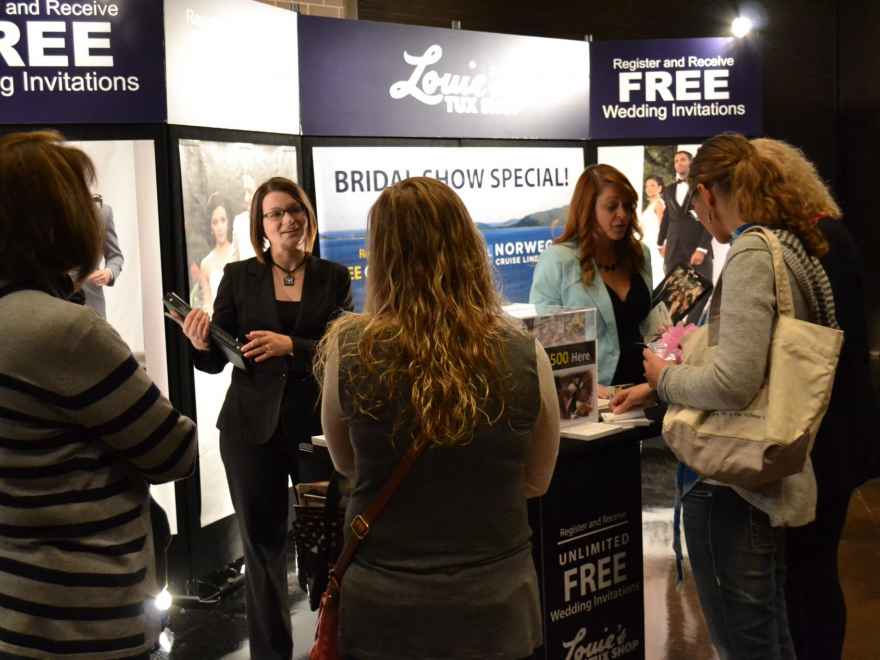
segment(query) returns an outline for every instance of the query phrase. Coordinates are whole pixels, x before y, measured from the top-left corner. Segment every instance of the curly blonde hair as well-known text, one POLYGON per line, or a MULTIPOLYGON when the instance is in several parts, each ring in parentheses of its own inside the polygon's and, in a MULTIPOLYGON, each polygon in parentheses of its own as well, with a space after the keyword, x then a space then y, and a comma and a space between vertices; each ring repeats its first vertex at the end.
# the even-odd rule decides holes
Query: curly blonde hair
POLYGON ((369 212, 369 273, 364 313, 346 315, 334 321, 317 349, 316 374, 320 383, 329 351, 338 346, 341 362, 349 357, 345 383, 356 413, 376 419, 400 395, 410 397, 402 418, 396 419, 394 435, 406 427, 414 442, 445 446, 468 445, 479 423, 497 421, 504 409, 504 389, 512 387, 506 374, 503 346, 506 339, 523 331, 502 311, 500 296, 495 289, 486 248, 482 238, 460 198, 448 186, 431 178, 413 177, 384 190, 369 212))
POLYGON ((712 137, 702 145, 692 163, 689 175, 690 186, 694 191, 699 183, 708 188, 713 188, 731 197, 743 221, 769 227, 777 227, 789 230, 800 239, 808 253, 818 258, 827 253, 828 244, 800 199, 800 192, 783 173, 779 165, 759 153, 756 147, 740 134, 726 133, 712 137))
POLYGON ((750 140, 760 155, 776 163, 783 172, 786 180, 797 190, 804 209, 812 217, 826 217, 840 220, 842 213, 829 188, 819 175, 813 163, 809 161, 800 149, 783 141, 769 138, 758 138, 750 140))
POLYGON ((588 285, 592 283, 595 273, 594 263, 596 234, 598 225, 596 217, 596 201, 606 187, 613 186, 620 195, 629 215, 629 222, 626 235, 614 244, 617 259, 622 266, 631 273, 639 273, 644 266, 645 258, 640 242, 642 231, 635 212, 638 200, 638 194, 625 175, 611 165, 599 164, 587 167, 578 179, 570 204, 568 216, 563 232, 554 242, 559 243, 574 241, 578 244, 583 284, 588 285))

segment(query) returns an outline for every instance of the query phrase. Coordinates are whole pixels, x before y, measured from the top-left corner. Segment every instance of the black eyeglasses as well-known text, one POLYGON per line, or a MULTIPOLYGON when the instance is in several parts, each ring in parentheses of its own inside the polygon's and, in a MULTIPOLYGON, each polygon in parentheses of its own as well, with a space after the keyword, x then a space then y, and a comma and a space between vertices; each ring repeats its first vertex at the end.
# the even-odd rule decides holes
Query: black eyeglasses
POLYGON ((292 205, 286 208, 274 208, 264 213, 262 217, 269 220, 278 221, 282 220, 285 214, 289 214, 292 218, 298 215, 305 214, 305 210, 303 206, 299 205, 292 205))

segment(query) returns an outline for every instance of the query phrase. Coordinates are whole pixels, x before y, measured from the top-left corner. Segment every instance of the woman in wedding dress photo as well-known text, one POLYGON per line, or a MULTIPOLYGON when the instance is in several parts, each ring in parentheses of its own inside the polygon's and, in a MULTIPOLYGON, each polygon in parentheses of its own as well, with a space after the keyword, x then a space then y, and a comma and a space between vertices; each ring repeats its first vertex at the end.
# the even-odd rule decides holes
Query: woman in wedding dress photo
POLYGON ((240 260, 231 238, 231 225, 226 204, 216 193, 210 197, 208 205, 210 221, 211 236, 215 246, 202 260, 200 265, 202 300, 202 308, 210 314, 213 310, 214 299, 225 266, 229 263, 240 260))
POLYGON ((655 285, 663 280, 665 275, 663 267, 664 262, 657 246, 659 230, 665 209, 665 204, 662 198, 662 194, 664 186, 663 179, 655 174, 645 178, 644 189, 644 207, 639 218, 639 222, 642 229, 642 241, 651 249, 652 263, 652 274, 655 285))

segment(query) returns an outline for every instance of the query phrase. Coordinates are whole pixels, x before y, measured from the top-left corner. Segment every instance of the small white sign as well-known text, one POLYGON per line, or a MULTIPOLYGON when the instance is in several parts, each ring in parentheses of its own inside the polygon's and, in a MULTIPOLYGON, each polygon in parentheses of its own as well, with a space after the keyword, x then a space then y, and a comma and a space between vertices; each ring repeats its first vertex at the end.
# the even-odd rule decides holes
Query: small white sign
POLYGON ((166 70, 168 97, 168 123, 173 124, 293 134, 300 134, 297 13, 249 0, 165 0, 166 70))

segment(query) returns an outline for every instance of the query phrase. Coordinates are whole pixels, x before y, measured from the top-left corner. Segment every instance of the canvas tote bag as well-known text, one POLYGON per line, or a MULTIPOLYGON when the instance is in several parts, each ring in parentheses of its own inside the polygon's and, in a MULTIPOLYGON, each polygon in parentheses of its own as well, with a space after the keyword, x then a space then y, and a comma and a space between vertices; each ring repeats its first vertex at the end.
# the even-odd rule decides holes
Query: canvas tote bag
MULTIPOLYGON (((746 408, 736 411, 706 411, 670 403, 663 422, 663 437, 677 458, 702 476, 750 490, 756 489, 802 470, 829 403, 837 363, 843 340, 842 331, 795 318, 792 295, 781 246, 777 237, 765 228, 757 227, 747 231, 760 234, 769 247, 772 254, 777 302, 777 320, 773 331, 765 380, 759 392, 746 408)), ((703 326, 686 338, 683 347, 684 364, 701 366, 710 363, 714 347, 709 345, 709 327, 703 326)))

